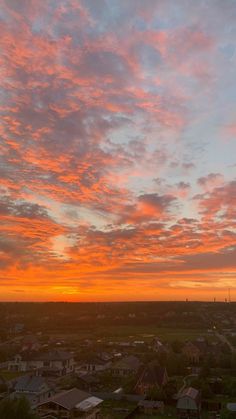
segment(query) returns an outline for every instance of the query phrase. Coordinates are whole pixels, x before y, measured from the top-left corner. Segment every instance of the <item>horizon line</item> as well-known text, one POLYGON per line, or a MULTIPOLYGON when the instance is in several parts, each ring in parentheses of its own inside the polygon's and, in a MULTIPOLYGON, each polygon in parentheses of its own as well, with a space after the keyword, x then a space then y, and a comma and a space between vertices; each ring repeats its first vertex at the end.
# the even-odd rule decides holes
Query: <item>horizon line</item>
POLYGON ((24 300, 26 301, 18 300, 0 300, 0 304, 9 303, 18 303, 18 304, 22 303, 33 304, 31 303, 40 304, 50 303, 55 304, 59 303, 76 304, 96 304, 100 303, 103 304, 108 303, 106 304, 113 303, 213 303, 211 304, 222 303, 227 304, 236 303, 236 299, 235 301, 229 300, 231 301, 225 300, 192 300, 186 299, 188 300, 122 300, 100 301, 79 301, 55 300, 57 301, 49 300, 42 301, 38 300, 34 301, 30 300, 24 300))

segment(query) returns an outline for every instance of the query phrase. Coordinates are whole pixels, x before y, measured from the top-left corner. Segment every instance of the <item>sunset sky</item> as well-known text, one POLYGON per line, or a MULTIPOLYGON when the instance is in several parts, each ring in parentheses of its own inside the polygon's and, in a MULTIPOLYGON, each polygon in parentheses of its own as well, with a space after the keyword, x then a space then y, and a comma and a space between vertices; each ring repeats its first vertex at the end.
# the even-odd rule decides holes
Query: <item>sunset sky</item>
POLYGON ((236 299, 236 0, 0 0, 1 18, 1 68, 0 217, 0 301, 49 301, 178 300, 188 298, 192 300, 225 300, 231 287, 231 300, 236 299))

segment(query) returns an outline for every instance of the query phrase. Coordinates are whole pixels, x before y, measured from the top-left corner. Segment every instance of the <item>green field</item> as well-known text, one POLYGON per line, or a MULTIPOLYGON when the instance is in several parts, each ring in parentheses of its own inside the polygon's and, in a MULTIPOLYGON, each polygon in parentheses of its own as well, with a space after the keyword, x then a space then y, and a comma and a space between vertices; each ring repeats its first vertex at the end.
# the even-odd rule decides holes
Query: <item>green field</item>
POLYGON ((207 336, 207 330, 197 329, 175 328, 163 328, 152 326, 138 326, 121 326, 101 328, 96 332, 97 339, 116 341, 126 341, 141 340, 146 342, 150 342, 154 336, 160 338, 161 340, 170 342, 176 340, 182 341, 195 339, 201 336, 207 336))
POLYGON ((182 341, 193 340, 199 337, 207 336, 209 340, 214 339, 214 336, 208 334, 207 330, 201 329, 179 328, 171 327, 145 326, 136 324, 138 325, 127 326, 123 325, 113 326, 101 326, 93 330, 89 329, 86 331, 78 331, 77 333, 61 334, 51 334, 50 336, 59 341, 62 340, 72 344, 87 339, 95 340, 102 343, 115 342, 130 342, 136 340, 147 342, 151 342, 154 336, 159 338, 161 341, 172 342, 176 340, 182 341))

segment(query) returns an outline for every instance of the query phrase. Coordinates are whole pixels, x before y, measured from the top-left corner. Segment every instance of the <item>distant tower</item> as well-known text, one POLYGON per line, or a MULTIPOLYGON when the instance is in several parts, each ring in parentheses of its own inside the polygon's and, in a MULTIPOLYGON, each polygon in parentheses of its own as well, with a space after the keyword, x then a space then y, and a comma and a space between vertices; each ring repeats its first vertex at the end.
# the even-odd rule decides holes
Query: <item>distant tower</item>
POLYGON ((216 302, 216 298, 214 296, 214 302, 216 302))
POLYGON ((229 287, 228 290, 228 302, 231 303, 231 291, 229 287))

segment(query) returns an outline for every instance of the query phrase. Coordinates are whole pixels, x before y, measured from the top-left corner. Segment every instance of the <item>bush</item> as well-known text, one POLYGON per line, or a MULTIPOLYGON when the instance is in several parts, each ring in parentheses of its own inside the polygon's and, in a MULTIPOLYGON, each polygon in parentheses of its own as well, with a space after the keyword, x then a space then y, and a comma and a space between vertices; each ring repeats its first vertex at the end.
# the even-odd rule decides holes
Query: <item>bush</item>
POLYGON ((25 398, 22 398, 18 399, 5 399, 0 402, 0 418, 3 419, 38 419, 38 416, 33 412, 31 410, 30 406, 28 402, 25 398))

